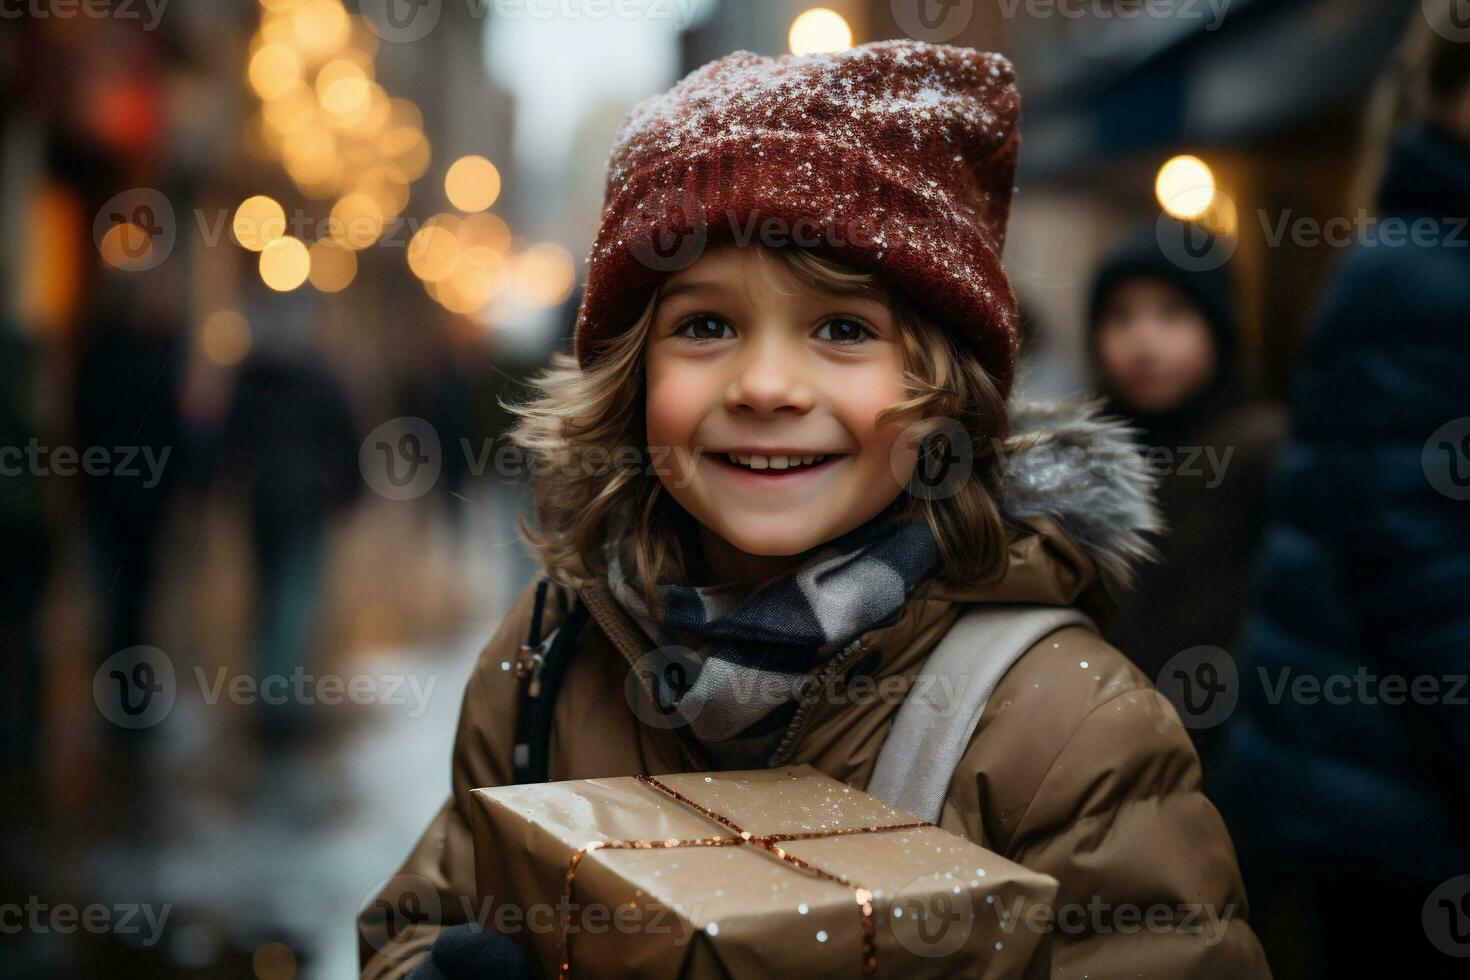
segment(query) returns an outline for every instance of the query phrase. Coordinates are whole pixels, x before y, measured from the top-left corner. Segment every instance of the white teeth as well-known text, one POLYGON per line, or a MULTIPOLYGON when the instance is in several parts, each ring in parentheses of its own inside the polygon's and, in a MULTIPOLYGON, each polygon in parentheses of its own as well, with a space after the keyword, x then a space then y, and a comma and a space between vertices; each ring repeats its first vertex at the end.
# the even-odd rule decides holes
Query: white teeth
POLYGON ((727 457, 732 461, 751 469, 758 470, 770 469, 781 470, 823 462, 826 457, 820 454, 797 456, 768 456, 752 454, 727 453, 727 457))

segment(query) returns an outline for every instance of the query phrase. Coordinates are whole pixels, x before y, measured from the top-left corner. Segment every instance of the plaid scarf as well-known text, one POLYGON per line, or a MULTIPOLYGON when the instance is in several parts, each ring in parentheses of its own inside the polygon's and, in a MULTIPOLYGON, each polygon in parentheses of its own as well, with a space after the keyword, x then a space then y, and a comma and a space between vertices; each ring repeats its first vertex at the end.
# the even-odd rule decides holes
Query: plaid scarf
POLYGON ((762 766, 796 708, 801 681, 867 631, 899 610, 913 588, 939 560, 936 546, 925 521, 897 522, 880 517, 827 543, 788 575, 769 583, 745 598, 734 584, 712 586, 666 585, 658 587, 664 610, 660 621, 654 622, 642 598, 640 584, 629 577, 619 547, 609 547, 609 591, 668 658, 657 674, 661 697, 723 767, 762 766))

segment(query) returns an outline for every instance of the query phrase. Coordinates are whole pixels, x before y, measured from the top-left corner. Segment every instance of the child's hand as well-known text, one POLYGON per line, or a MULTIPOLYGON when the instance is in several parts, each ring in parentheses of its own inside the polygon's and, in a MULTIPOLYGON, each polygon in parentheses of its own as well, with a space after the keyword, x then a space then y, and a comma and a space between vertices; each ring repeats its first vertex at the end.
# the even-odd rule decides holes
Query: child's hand
POLYGON ((408 976, 407 980, 482 980, 487 977, 502 980, 535 980, 528 956, 510 939, 474 923, 447 928, 436 939, 430 953, 408 976))

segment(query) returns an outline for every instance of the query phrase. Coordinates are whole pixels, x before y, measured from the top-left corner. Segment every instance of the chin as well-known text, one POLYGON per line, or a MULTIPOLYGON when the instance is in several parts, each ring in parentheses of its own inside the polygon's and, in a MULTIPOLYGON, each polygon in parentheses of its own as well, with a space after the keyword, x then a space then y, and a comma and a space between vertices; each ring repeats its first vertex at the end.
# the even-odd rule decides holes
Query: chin
POLYGON ((727 525, 716 529, 721 538, 733 547, 747 554, 768 557, 787 557, 801 554, 824 543, 837 535, 818 528, 810 521, 782 521, 775 523, 761 518, 758 526, 737 525, 732 527, 727 525))

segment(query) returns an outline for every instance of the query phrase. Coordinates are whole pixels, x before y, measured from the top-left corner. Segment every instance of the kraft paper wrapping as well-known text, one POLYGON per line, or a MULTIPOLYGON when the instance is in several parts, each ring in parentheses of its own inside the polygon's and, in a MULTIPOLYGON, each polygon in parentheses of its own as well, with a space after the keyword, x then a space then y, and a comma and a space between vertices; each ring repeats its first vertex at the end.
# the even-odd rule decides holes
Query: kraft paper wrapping
POLYGON ((918 819, 804 766, 768 770, 659 776, 656 782, 687 798, 686 804, 634 776, 482 789, 472 791, 479 915, 483 924, 518 941, 548 979, 559 975, 568 948, 567 975, 578 980, 629 977, 690 980, 767 977, 990 978, 1046 977, 1049 972, 1049 934, 1019 921, 1015 912, 1053 903, 1058 883, 932 825, 778 842, 791 861, 783 861, 758 843, 766 835, 822 833, 916 823, 918 819), (568 902, 564 892, 573 855, 603 841, 627 845, 592 850, 575 863, 568 902), (753 837, 734 845, 735 830, 700 813, 697 806, 719 814, 753 837), (867 921, 873 933, 865 945, 864 891, 871 893, 867 921), (725 842, 720 846, 666 846, 689 840, 725 842), (798 861, 849 883, 836 882, 793 864, 798 861))

